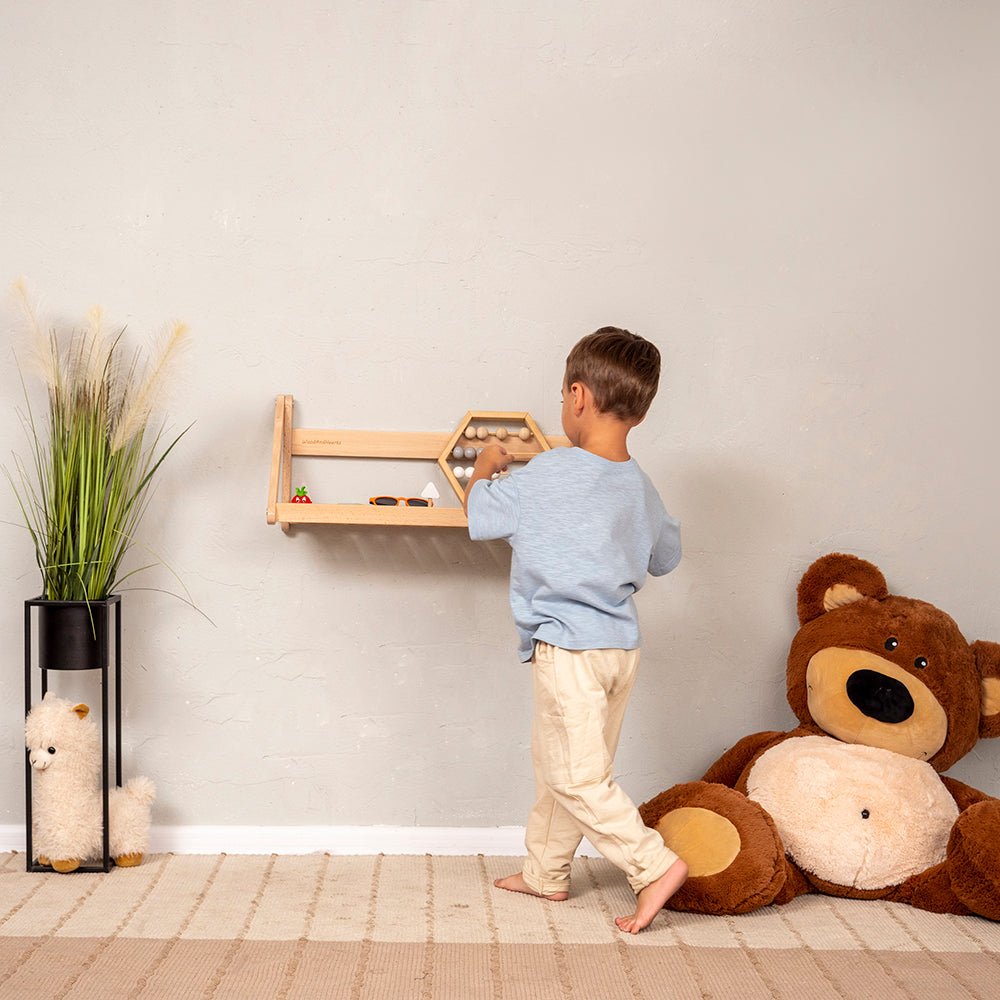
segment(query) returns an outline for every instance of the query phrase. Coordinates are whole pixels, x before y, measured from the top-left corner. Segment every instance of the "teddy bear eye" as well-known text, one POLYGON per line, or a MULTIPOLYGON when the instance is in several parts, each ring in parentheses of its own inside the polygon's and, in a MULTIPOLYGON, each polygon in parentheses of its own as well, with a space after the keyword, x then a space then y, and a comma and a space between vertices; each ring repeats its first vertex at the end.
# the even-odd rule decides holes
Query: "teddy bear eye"
POLYGON ((916 659, 914 665, 918 669, 924 670, 928 665, 928 661, 925 657, 921 656, 916 659))
POLYGON ((56 754, 56 748, 51 746, 49 747, 48 748, 48 753, 52 755, 56 754))
POLYGON ((887 651, 894 651, 898 647, 899 643, 898 639, 894 637, 889 637, 885 642, 884 646, 887 651))

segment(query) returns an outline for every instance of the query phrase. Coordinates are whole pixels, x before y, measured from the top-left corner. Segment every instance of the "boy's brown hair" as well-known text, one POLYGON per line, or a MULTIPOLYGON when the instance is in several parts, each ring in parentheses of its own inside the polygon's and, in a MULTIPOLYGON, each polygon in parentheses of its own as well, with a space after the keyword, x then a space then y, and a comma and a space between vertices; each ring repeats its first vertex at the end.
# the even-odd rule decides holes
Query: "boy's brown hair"
POLYGON ((657 391, 660 371, 660 353, 654 344, 622 328, 606 326, 583 338, 573 347, 566 361, 565 387, 577 382, 586 385, 593 395, 597 409, 629 422, 637 422, 644 417, 657 391))

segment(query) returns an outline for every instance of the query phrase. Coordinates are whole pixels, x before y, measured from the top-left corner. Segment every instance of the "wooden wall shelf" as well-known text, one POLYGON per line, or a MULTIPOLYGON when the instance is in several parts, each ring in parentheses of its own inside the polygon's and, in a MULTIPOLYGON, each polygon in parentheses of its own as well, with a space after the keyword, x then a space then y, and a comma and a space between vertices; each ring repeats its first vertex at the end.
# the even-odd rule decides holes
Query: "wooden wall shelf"
POLYGON ((545 438, 527 412, 469 411, 453 433, 395 432, 295 428, 293 424, 293 396, 278 395, 276 402, 267 511, 268 524, 278 523, 286 532, 292 524, 330 524, 468 527, 461 504, 465 492, 450 464, 453 449, 461 442, 476 447, 501 440, 516 461, 523 462, 544 450, 570 444, 565 437, 545 438), (435 461, 443 471, 459 502, 457 508, 436 504, 432 507, 380 506, 362 504, 292 503, 292 460, 294 456, 316 456, 371 459, 395 459, 435 461), (525 442, 514 431, 504 439, 493 433, 499 426, 506 431, 511 423, 526 427, 531 436, 525 442), (467 429, 477 426, 492 428, 484 437, 467 437, 467 429))

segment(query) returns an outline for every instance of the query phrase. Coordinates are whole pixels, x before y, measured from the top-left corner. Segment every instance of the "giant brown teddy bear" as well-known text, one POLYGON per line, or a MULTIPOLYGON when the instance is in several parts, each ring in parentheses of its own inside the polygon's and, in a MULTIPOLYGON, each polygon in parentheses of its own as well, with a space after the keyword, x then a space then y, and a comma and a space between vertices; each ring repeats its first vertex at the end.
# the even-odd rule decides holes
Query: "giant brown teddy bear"
POLYGON ((799 630, 792 642, 787 663, 787 699, 801 725, 790 732, 764 732, 743 738, 712 765, 702 780, 672 787, 641 807, 642 816, 689 865, 691 877, 666 905, 673 909, 715 914, 740 914, 810 892, 901 902, 936 912, 978 915, 1000 921, 1000 800, 942 774, 984 737, 1000 736, 1000 644, 966 641, 951 617, 926 602, 888 594, 885 578, 876 566, 852 555, 832 554, 818 559, 806 572, 798 587, 799 630))

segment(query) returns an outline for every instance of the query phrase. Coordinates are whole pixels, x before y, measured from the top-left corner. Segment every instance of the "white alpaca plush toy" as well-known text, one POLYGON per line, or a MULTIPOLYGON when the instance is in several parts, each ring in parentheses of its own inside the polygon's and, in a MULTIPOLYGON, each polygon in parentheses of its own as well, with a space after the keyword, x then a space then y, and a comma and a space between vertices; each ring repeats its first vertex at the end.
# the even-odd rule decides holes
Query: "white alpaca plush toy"
MULTIPOLYGON (((101 738, 87 706, 48 694, 30 710, 25 723, 25 739, 33 772, 32 789, 32 828, 33 852, 39 862, 63 873, 75 871, 84 860, 103 856, 103 806, 100 782, 101 738)), ((155 797, 155 787, 147 777, 135 777, 122 788, 112 787, 109 795, 110 853, 118 867, 139 866, 149 845, 150 805, 155 797)))

